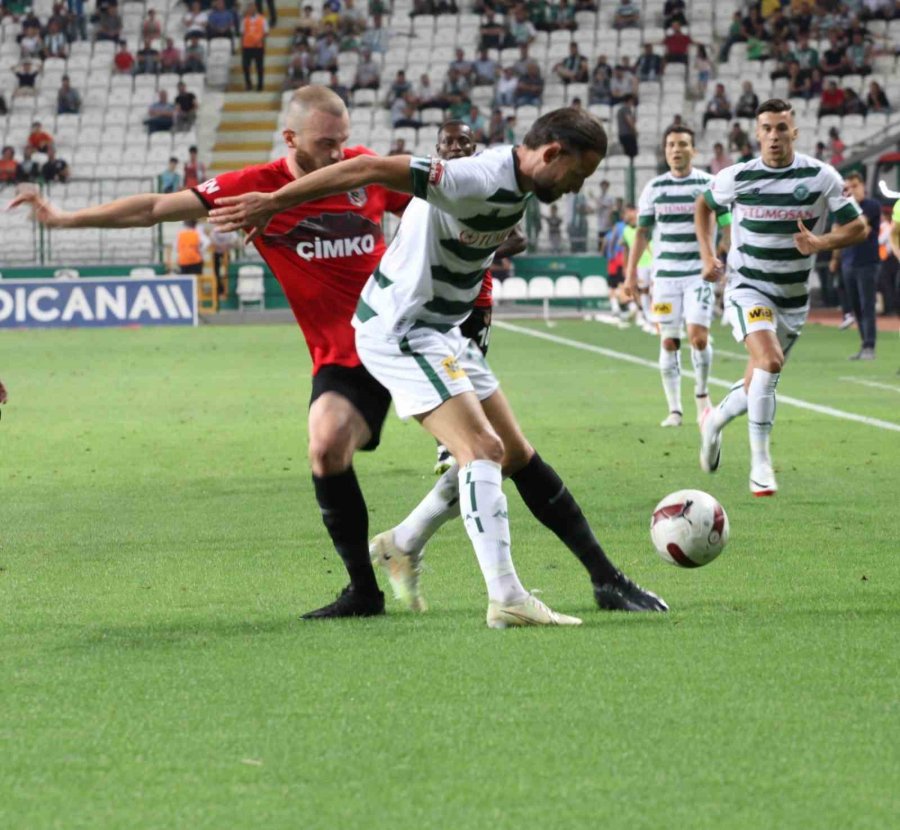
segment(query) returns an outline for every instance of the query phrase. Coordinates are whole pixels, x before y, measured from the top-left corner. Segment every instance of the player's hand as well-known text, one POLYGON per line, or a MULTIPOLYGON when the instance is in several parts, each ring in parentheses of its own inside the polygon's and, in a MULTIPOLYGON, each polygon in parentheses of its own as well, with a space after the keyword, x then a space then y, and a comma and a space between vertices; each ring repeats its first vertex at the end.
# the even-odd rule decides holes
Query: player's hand
POLYGON ((637 277, 636 273, 626 272, 626 276, 623 285, 623 291, 630 300, 638 300, 637 277))
POLYGON ((814 254, 822 250, 822 244, 820 238, 814 234, 804 225, 802 220, 798 220, 798 224, 799 232, 794 234, 793 239, 795 246, 800 253, 807 256, 814 254))
POLYGON ((33 219, 46 227, 61 227, 63 223, 64 213, 53 206, 48 200, 44 199, 38 191, 30 189, 19 194, 8 204, 8 211, 23 205, 31 206, 33 219))
POLYGON ((271 194, 254 192, 235 196, 217 198, 216 206, 209 214, 210 221, 224 231, 235 231, 247 228, 251 229, 244 241, 247 243, 264 231, 276 212, 271 206, 271 194))
POLYGON ((723 261, 716 256, 711 258, 704 258, 703 263, 701 276, 704 281, 715 283, 721 279, 725 272, 725 267, 723 261))

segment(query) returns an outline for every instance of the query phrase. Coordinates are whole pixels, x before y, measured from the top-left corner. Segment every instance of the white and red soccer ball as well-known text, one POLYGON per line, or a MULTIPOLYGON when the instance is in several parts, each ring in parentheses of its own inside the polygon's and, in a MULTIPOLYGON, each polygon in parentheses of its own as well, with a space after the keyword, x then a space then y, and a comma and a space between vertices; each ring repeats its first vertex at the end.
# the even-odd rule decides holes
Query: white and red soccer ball
POLYGON ((650 531, 653 544, 661 558, 668 563, 685 568, 696 568, 708 564, 722 552, 729 535, 729 521, 724 509, 714 497, 702 491, 687 489, 672 493, 659 502, 652 514, 650 531))

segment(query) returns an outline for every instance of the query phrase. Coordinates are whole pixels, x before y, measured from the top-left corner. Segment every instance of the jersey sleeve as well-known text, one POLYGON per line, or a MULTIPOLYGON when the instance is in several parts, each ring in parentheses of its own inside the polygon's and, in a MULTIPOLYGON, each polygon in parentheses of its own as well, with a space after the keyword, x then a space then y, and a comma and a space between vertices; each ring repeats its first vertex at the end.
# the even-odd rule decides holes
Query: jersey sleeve
POLYGON ((390 190, 386 190, 385 211, 397 214, 401 213, 405 210, 412 198, 410 194, 390 190))
POLYGON ((845 194, 843 180, 839 173, 831 166, 826 166, 826 179, 823 194, 829 210, 834 216, 836 224, 842 225, 852 221, 862 213, 861 209, 856 200, 845 194))
POLYGON ((217 200, 223 197, 240 195, 260 189, 260 182, 254 171, 250 168, 243 170, 224 173, 205 181, 190 189, 210 211, 214 207, 217 200))
POLYGON ((703 196, 706 203, 718 216, 728 212, 736 198, 735 185, 735 175, 742 165, 731 165, 714 176, 703 196))
POLYGON ((650 182, 644 188, 640 196, 638 204, 638 226, 644 228, 651 228, 655 223, 655 209, 653 197, 653 189, 650 182))
POLYGON ((452 215, 458 210, 460 199, 486 199, 496 191, 496 185, 492 184, 487 170, 482 162, 476 157, 463 158, 446 161, 436 157, 429 158, 413 157, 410 163, 414 195, 425 200, 452 215))

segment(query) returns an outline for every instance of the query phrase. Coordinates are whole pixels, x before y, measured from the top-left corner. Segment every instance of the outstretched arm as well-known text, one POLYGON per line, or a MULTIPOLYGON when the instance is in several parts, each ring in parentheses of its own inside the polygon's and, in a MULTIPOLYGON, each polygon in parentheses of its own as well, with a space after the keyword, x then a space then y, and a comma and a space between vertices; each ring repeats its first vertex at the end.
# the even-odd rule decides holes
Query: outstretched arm
POLYGON ((715 236, 715 213, 701 194, 697 199, 695 205, 695 228, 697 235, 703 267, 702 278, 707 281, 716 282, 724 272, 724 264, 716 255, 713 247, 715 236))
POLYGON ((274 215, 308 201, 314 201, 330 195, 347 192, 373 184, 380 184, 394 191, 414 193, 409 154, 389 157, 358 156, 314 171, 272 193, 252 193, 216 199, 216 206, 210 213, 210 220, 224 230, 235 230, 253 226, 253 232, 248 236, 248 240, 264 229, 274 215))
POLYGON ((835 225, 830 232, 820 235, 815 235, 798 219, 799 232, 795 234, 793 238, 797 249, 804 255, 809 255, 822 251, 831 251, 857 244, 865 240, 869 227, 867 220, 861 215, 844 224, 835 225))
POLYGON ((203 218, 207 213, 207 209, 192 191, 187 190, 169 194, 149 193, 126 197, 107 203, 70 212, 58 210, 35 190, 17 195, 9 205, 9 209, 22 205, 31 205, 35 219, 43 225, 54 228, 127 228, 148 227, 161 222, 203 218))

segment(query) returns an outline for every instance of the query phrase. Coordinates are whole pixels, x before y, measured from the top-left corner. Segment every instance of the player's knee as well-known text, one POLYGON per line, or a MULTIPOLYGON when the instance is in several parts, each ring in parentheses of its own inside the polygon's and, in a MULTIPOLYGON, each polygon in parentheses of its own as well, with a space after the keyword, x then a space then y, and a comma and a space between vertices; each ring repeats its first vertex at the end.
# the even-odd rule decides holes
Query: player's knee
POLYGON ((699 351, 702 351, 706 349, 708 344, 708 339, 706 334, 696 334, 691 337, 691 344, 693 348, 699 351))
POLYGON ((504 444, 502 440, 493 429, 484 429, 477 432, 473 437, 472 456, 477 459, 493 461, 498 464, 502 464, 504 457, 504 444))
POLYGON ((681 343, 680 338, 674 338, 668 337, 663 339, 662 343, 663 347, 666 351, 672 352, 676 352, 680 349, 681 343))
POLYGON ((535 452, 533 448, 527 441, 523 439, 512 442, 508 441, 504 442, 504 452, 502 464, 503 475, 507 477, 513 475, 521 470, 529 463, 535 452))
POLYGON ((308 453, 310 466, 314 475, 318 476, 335 475, 344 471, 349 468, 352 461, 354 445, 349 429, 337 429, 320 432, 310 436, 308 453))
POLYGON ((764 355, 761 360, 757 362, 756 367, 770 373, 781 373, 784 363, 784 357, 782 353, 770 352, 764 355))

